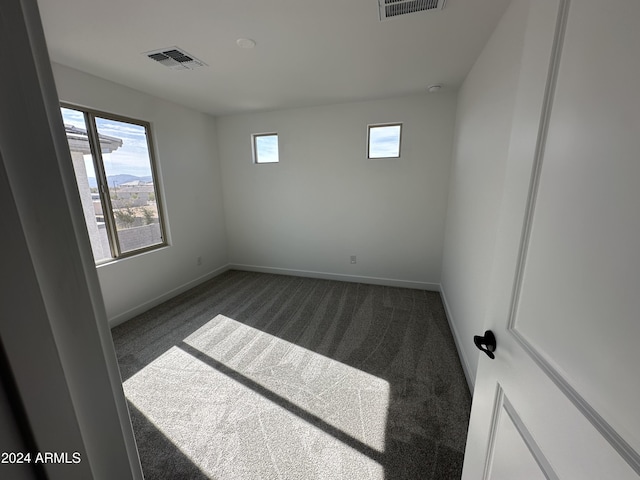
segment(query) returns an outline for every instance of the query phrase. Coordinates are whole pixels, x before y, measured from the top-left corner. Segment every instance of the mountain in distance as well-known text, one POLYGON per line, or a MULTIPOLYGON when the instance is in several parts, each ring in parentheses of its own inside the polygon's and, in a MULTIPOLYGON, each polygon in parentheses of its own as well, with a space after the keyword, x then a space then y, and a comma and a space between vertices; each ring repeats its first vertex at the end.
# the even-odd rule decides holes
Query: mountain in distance
MULTIPOLYGON (((108 176, 107 180, 109 187, 118 186, 124 183, 130 182, 138 180, 142 182, 152 182, 152 176, 143 176, 141 177, 128 174, 118 174, 116 175, 108 176)), ((97 180, 93 177, 88 177, 89 185, 90 188, 97 188, 97 180)))

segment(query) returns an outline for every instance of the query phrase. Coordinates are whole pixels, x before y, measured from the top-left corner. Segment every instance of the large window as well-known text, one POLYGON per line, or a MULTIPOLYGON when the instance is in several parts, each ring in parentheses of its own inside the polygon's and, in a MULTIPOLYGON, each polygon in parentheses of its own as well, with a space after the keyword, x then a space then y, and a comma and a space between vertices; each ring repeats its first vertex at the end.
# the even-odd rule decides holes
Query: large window
POLYGON ((166 245, 160 201, 155 172, 149 123, 65 105, 61 110, 93 253, 96 264, 166 245))

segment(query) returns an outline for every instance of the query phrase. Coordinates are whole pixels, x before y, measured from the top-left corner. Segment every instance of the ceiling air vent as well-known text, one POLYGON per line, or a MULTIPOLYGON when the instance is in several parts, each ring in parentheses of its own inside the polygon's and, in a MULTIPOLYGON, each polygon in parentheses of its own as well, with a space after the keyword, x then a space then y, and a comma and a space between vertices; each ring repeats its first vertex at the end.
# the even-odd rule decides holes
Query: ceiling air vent
POLYGON ((380 16, 380 20, 383 20, 401 15, 422 11, 439 10, 443 8, 446 0, 378 0, 380 16))
POLYGON ((167 48, 144 53, 147 57, 165 66, 175 70, 189 70, 205 66, 207 66, 205 63, 197 59, 192 55, 176 47, 167 48))

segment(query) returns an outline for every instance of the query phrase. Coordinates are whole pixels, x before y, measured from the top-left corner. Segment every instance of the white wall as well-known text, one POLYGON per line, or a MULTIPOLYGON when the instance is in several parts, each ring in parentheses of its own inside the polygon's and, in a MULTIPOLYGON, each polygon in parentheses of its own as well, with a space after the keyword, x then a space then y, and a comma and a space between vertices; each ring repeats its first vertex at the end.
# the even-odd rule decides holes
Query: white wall
POLYGON ((524 0, 513 0, 466 79, 459 93, 454 140, 454 150, 451 168, 441 287, 448 314, 470 385, 474 381, 479 352, 473 344, 473 335, 483 334, 493 260, 495 254, 496 236, 511 129, 529 3, 524 0))
POLYGON ((446 204, 448 176, 456 100, 455 94, 443 92, 390 99, 221 117, 217 119, 219 148, 222 167, 230 262, 270 271, 290 271, 347 280, 380 281, 421 288, 437 289, 439 284, 446 204), (367 124, 403 121, 401 159, 366 160, 367 124), (257 165, 252 163, 251 133, 278 132, 280 140, 280 164, 257 165), (350 255, 357 255, 357 265, 350 264, 350 255))
POLYGON ((122 322, 198 282, 227 264, 226 236, 222 198, 221 178, 215 132, 215 118, 120 85, 54 63, 54 76, 61 101, 151 122, 155 145, 169 237, 169 247, 99 266, 98 273, 109 320, 112 325, 122 322), (197 256, 202 256, 202 266, 197 265, 197 256))

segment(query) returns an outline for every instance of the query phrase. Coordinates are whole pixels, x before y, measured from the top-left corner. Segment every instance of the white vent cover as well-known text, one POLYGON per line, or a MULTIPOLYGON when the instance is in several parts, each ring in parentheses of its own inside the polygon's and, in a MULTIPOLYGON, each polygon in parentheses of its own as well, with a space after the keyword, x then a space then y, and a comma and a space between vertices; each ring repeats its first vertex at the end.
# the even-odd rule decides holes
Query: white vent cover
POLYGON ((165 66, 175 70, 190 70, 208 65, 197 59, 192 55, 177 47, 171 47, 163 49, 143 53, 147 56, 147 57, 165 66))
POLYGON ((443 8, 446 0, 378 0, 380 16, 380 20, 383 20, 397 16, 416 12, 432 10, 439 10, 443 8))

